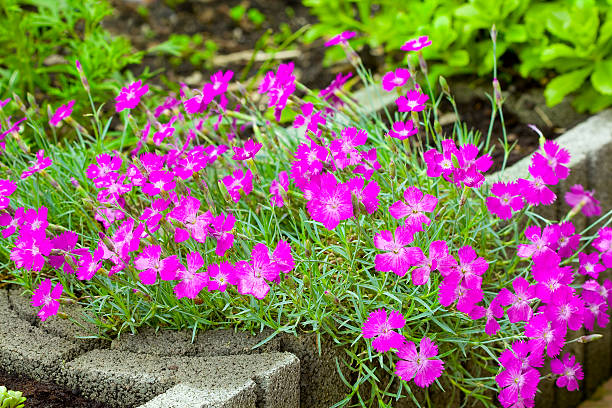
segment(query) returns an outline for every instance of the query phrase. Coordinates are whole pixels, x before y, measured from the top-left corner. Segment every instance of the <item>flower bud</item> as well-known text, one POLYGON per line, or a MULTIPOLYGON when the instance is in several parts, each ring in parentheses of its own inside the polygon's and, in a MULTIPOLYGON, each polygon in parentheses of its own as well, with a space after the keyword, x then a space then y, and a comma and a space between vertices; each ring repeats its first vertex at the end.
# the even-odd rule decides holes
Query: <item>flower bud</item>
POLYGON ((501 89, 499 82, 497 78, 494 78, 492 84, 493 84, 494 96, 496 104, 498 108, 501 108, 503 101, 501 89))
POLYGON ((587 335, 579 337, 577 340, 578 343, 589 343, 596 340, 603 338, 603 335, 601 334, 590 334, 592 335, 587 335))
POLYGON ((439 83, 442 89, 443 93, 444 93, 448 96, 451 96, 450 89, 446 80, 443 76, 440 76, 439 79, 439 83))
POLYGON ((389 168, 389 172, 392 180, 395 180, 396 176, 396 166, 393 160, 390 160, 389 168))
POLYGON ((439 121, 437 120, 435 121, 434 122, 434 130, 436 134, 441 135, 442 133, 442 127, 439 121))
POLYGON ((497 25, 493 24, 491 30, 490 29, 490 34, 491 38, 494 43, 497 41, 497 33, 496 26, 497 25))

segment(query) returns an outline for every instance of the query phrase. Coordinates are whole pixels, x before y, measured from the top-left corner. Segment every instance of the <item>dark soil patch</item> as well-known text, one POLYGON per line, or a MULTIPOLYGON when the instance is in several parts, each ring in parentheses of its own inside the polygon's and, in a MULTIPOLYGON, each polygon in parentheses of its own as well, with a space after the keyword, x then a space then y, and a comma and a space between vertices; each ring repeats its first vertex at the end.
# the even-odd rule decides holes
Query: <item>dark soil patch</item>
POLYGON ((0 384, 6 387, 10 390, 21 391, 26 399, 25 406, 28 408, 112 408, 111 406, 98 402, 91 401, 77 395, 66 389, 53 384, 43 383, 26 378, 12 375, 0 370, 0 384))

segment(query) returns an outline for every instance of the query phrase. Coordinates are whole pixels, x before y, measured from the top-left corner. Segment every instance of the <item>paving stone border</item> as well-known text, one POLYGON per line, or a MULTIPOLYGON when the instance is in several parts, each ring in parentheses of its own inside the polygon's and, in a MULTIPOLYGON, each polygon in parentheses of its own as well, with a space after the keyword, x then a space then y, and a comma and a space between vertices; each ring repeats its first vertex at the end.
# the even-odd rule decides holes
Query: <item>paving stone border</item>
MULTIPOLYGON (((298 336, 277 335, 260 347, 254 348, 270 336, 270 331, 255 336, 223 330, 200 333, 192 343, 191 333, 144 330, 135 335, 126 334, 111 342, 87 338, 95 328, 82 321, 78 325, 57 317, 40 324, 28 299, 20 296, 20 288, 0 289, 0 367, 9 372, 62 385, 88 398, 103 401, 117 407, 162 408, 209 408, 218 407, 255 408, 330 407, 344 396, 345 386, 336 371, 336 360, 344 353, 323 336, 320 348, 315 334, 298 336)), ((577 182, 595 191, 604 211, 612 210, 612 109, 589 118, 556 140, 571 153, 571 177, 555 191, 558 195, 577 182)), ((575 343, 574 352, 585 361, 585 378, 578 393, 567 393, 546 382, 538 395, 537 406, 543 408, 574 407, 612 375, 612 327, 597 331, 605 335, 603 339, 586 345, 575 343)), ((490 176, 488 181, 526 177, 530 159, 524 159, 501 174, 490 176)), ((556 204, 542 210, 549 216, 559 218, 569 210, 560 196, 556 204)), ((460 402, 440 397, 439 405, 457 407, 460 402)), ((587 222, 578 216, 577 220, 585 226, 587 222)), ((73 307, 74 315, 79 316, 77 307, 73 307)), ((408 403, 404 398, 401 405, 408 403)))

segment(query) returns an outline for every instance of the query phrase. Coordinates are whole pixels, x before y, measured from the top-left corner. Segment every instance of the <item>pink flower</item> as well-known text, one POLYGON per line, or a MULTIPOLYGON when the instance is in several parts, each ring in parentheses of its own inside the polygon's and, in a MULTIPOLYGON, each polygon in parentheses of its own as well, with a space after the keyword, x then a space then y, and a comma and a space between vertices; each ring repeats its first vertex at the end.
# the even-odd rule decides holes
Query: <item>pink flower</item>
POLYGON ((13 194, 17 187, 16 183, 10 180, 6 180, 0 179, 0 210, 4 209, 8 207, 10 203, 10 199, 8 197, 13 194))
POLYGON ((358 174, 363 174, 363 177, 368 181, 376 171, 381 169, 381 165, 377 159, 377 153, 376 148, 372 148, 366 152, 361 152, 361 162, 353 169, 353 173, 358 174))
POLYGON ((204 260, 199 252, 192 252, 186 255, 187 263, 187 268, 180 268, 177 274, 177 279, 182 280, 174 288, 175 295, 179 299, 186 297, 191 299, 195 299, 203 288, 207 285, 208 280, 208 276, 207 272, 197 273, 204 265, 204 260))
POLYGON ((158 170, 151 173, 149 177, 149 182, 142 186, 142 191, 148 195, 153 196, 169 191, 173 190, 176 186, 174 179, 174 174, 168 171, 162 170, 158 170))
POLYGON ((575 356, 566 353, 563 358, 563 362, 559 359, 555 359, 551 361, 551 371, 553 374, 560 375, 555 384, 560 388, 566 387, 568 391, 574 391, 579 388, 578 381, 583 379, 584 375, 580 364, 576 362, 575 356))
POLYGON ((429 40, 428 36, 421 36, 419 37, 408 41, 402 46, 399 48, 403 51, 418 51, 432 44, 433 43, 429 40))
POLYGON ((544 144, 539 150, 535 152, 531 159, 534 166, 541 167, 548 167, 558 179, 565 179, 569 176, 570 170, 566 165, 569 164, 570 158, 570 154, 566 149, 562 148, 554 141, 548 140, 544 144))
POLYGON ((400 359, 396 364, 395 372, 402 380, 409 381, 413 379, 416 385, 422 388, 428 387, 439 377, 444 369, 444 363, 440 360, 436 358, 438 351, 437 347, 431 339, 424 337, 420 342, 418 353, 414 342, 409 341, 398 350, 396 354, 400 359))
POLYGON ((62 120, 70 116, 72 112, 75 101, 76 100, 72 100, 66 104, 60 106, 56 111, 52 117, 49 122, 50 125, 57 127, 62 120))
POLYGON ((225 292, 228 284, 233 285, 238 285, 238 278, 234 266, 229 262, 225 261, 218 264, 209 264, 207 271, 208 279, 209 279, 207 284, 209 292, 215 290, 222 292, 225 292))
POLYGON ((460 280, 459 276, 455 275, 447 275, 442 281, 439 286, 438 298, 441 305, 445 307, 448 307, 457 301, 456 309, 461 312, 469 315, 476 306, 483 298, 483 291, 479 288, 469 288, 465 286, 465 283, 460 280))
POLYGON ((486 310, 485 315, 486 319, 485 328, 485 333, 490 336, 494 335, 500 330, 500 326, 496 319, 500 319, 504 316, 504 312, 499 295, 498 294, 491 302, 486 310))
POLYGON ((151 234, 159 229, 159 222, 162 220, 163 216, 162 212, 166 210, 170 204, 170 200, 166 200, 162 198, 152 201, 150 207, 145 208, 139 220, 144 221, 146 220, 146 225, 151 234))
POLYGON ((547 318, 554 324, 559 324, 572 330, 578 330, 582 327, 584 316, 584 302, 578 297, 574 295, 574 289, 568 286, 564 286, 558 290, 554 297, 552 297, 550 302, 545 306, 544 311, 547 318))
POLYGON ((546 186, 549 185, 555 185, 558 183, 558 179, 550 168, 544 166, 540 167, 533 165, 528 169, 534 180, 518 179, 517 182, 519 187, 526 201, 530 204, 536 206, 541 204, 546 205, 552 204, 556 199, 556 194, 546 186))
POLYGON ((23 268, 27 270, 37 271, 41 271, 45 262, 45 257, 50 254, 52 247, 51 242, 46 236, 44 230, 38 233, 33 233, 30 231, 22 230, 19 237, 15 242, 15 247, 11 250, 10 259, 14 261, 17 268, 23 268))
POLYGON ((93 257, 89 250, 85 250, 85 252, 81 254, 81 256, 78 262, 77 277, 80 280, 90 280, 99 270, 102 266, 104 252, 102 247, 98 247, 94 252, 93 257))
POLYGON ((186 180, 193 176, 193 174, 198 172, 206 167, 209 159, 208 155, 204 152, 203 148, 199 149, 195 148, 190 151, 184 157, 180 157, 177 161, 177 163, 173 170, 176 174, 179 177, 183 180, 186 180))
POLYGON ((402 329, 405 325, 405 320, 402 314, 398 311, 391 311, 387 318, 387 310, 379 309, 370 313, 368 318, 365 322, 362 328, 362 334, 365 339, 374 339, 371 346, 377 351, 383 353, 388 352, 391 348, 398 349, 405 343, 405 337, 392 329, 402 329))
POLYGON ((597 253, 586 254, 586 253, 581 252, 578 254, 579 262, 579 273, 583 275, 588 275, 595 279, 599 278, 599 273, 603 272, 606 268, 599 263, 600 255, 597 253))
POLYGON ((381 254, 377 254, 375 258, 375 270, 385 272, 392 272, 401 277, 403 277, 412 265, 411 260, 419 254, 410 254, 410 251, 419 251, 415 248, 405 248, 414 241, 414 230, 407 226, 400 226, 395 231, 395 238, 389 230, 384 230, 376 234, 374 238, 374 244, 377 249, 382 250, 387 252, 381 254))
POLYGON ((459 156, 459 152, 453 139, 446 139, 441 142, 443 151, 441 153, 434 148, 427 150, 424 154, 424 160, 427 166, 427 177, 438 177, 442 175, 448 180, 452 182, 453 180, 454 167, 453 160, 453 156, 457 157, 459 156))
POLYGON ((212 236, 216 238, 217 242, 217 246, 215 250, 215 254, 220 257, 224 256, 228 249, 232 247, 234 242, 234 235, 231 233, 234 227, 236 219, 232 214, 227 214, 227 216, 221 214, 213 218, 210 223, 212 228, 210 232, 212 236))
POLYGON ((504 306, 512 305, 507 311, 510 322, 515 323, 521 321, 529 321, 533 315, 533 311, 530 306, 531 300, 535 298, 535 286, 531 286, 527 280, 521 277, 516 277, 512 284, 515 294, 511 293, 507 288, 503 288, 498 295, 500 303, 504 306))
POLYGON ((411 136, 412 136, 418 133, 418 129, 414 127, 413 120, 409 120, 405 122, 399 121, 393 123, 392 127, 389 132, 389 136, 400 140, 404 140, 411 136))
POLYGON ((251 170, 247 169, 245 173, 242 169, 237 169, 230 175, 224 177, 222 181, 226 188, 233 201, 237 203, 241 197, 241 191, 245 196, 250 194, 253 188, 252 179, 253 181, 253 176, 251 170))
POLYGON ((254 157, 259 151, 263 145, 259 143, 254 142, 253 139, 249 139, 244 143, 244 147, 240 147, 236 146, 233 147, 234 153, 233 160, 241 161, 250 159, 254 157))
POLYGON ((282 207, 284 206, 283 191, 286 193, 288 191, 289 183, 288 175, 286 171, 281 171, 278 175, 278 180, 272 180, 270 187, 270 193, 272 196, 270 200, 271 206, 282 207))
POLYGON ((378 196, 380 192, 380 187, 376 181, 370 181, 364 188, 365 180, 360 177, 355 177, 347 182, 346 184, 351 192, 352 196, 356 198, 358 202, 364 206, 368 214, 372 214, 378 210, 379 206, 378 196))
POLYGON ((353 207, 350 190, 347 185, 338 183, 334 175, 330 173, 326 173, 320 176, 320 185, 311 185, 316 192, 313 197, 307 204, 307 210, 313 220, 320 222, 329 230, 335 229, 341 221, 348 219, 354 216, 353 207))
POLYGON ((525 336, 531 339, 529 342, 542 349, 546 349, 548 357, 553 357, 558 355, 565 344, 565 338, 567 331, 566 327, 563 325, 549 321, 543 312, 535 315, 529 320, 525 326, 525 336))
POLYGON ((143 251, 135 260, 134 263, 135 268, 140 271, 139 278, 142 283, 146 285, 151 285, 156 283, 158 274, 163 281, 169 281, 177 279, 178 274, 178 270, 184 268, 180 264, 177 256, 173 255, 164 259, 160 259, 161 255, 161 247, 158 245, 148 245, 143 251))
POLYGON ((94 219, 102 223, 105 229, 107 229, 116 221, 121 220, 125 218, 125 214, 122 210, 118 209, 102 207, 96 207, 95 212, 94 219))
POLYGON ((467 289, 480 289, 482 281, 482 276, 488 268, 488 263, 485 258, 478 256, 474 249, 471 246, 467 245, 462 247, 458 250, 459 262, 458 267, 446 272, 445 276, 456 276, 461 284, 462 282, 467 289))
POLYGON ((430 225, 431 219, 423 213, 428 212, 432 212, 435 208, 439 200, 434 196, 429 194, 425 194, 418 188, 410 185, 404 192, 404 196, 405 202, 398 201, 391 205, 389 209, 390 214, 396 219, 401 219, 407 217, 404 223, 418 231, 423 231, 423 227, 422 224, 430 225))
POLYGON ((172 137, 176 129, 173 126, 174 122, 180 117, 177 115, 171 118, 168 123, 163 124, 156 121, 157 131, 152 135, 153 142, 156 146, 160 146, 164 140, 168 137, 172 137))
POLYGON ((326 121, 324 114, 320 111, 314 112, 314 107, 313 103, 304 103, 301 107, 301 112, 303 113, 297 115, 294 120, 293 127, 298 128, 306 125, 306 132, 310 131, 311 132, 316 135, 320 134, 319 125, 324 125, 326 121))
POLYGON ((555 295, 558 290, 570 284, 573 279, 571 267, 560 267, 561 258, 554 251, 547 251, 533 257, 532 274, 537 283, 536 286, 536 296, 544 302, 549 302, 551 298, 555 295))
POLYGON ((170 96, 168 96, 163 103, 162 103, 155 108, 154 113, 155 118, 159 118, 162 114, 168 110, 170 110, 177 106, 177 105, 181 102, 176 99, 170 96))
POLYGON ((38 307, 42 306, 38 313, 39 318, 44 322, 49 317, 57 314, 59 309, 59 300, 63 291, 63 285, 58 282, 52 289, 52 283, 50 279, 44 279, 34 291, 31 302, 34 307, 38 307))
POLYGON ((491 196, 486 198, 486 204, 489 211, 493 214, 497 215, 500 219, 507 220, 512 218, 512 213, 521 210, 524 206, 524 202, 518 184, 515 182, 506 183, 498 182, 491 187, 491 193, 498 197, 491 196))
POLYGON ((213 98, 217 96, 225 93, 230 82, 233 77, 234 73, 233 71, 229 70, 224 73, 221 69, 209 77, 211 82, 204 85, 203 91, 204 95, 205 95, 212 100, 213 98))
POLYGON ((260 84, 258 91, 261 94, 268 94, 269 98, 268 107, 275 106, 275 117, 278 122, 282 111, 285 107, 288 99, 295 89, 295 82, 296 78, 293 74, 294 64, 291 62, 286 64, 280 64, 276 73, 272 71, 268 72, 260 84))
POLYGON ((198 216, 201 201, 191 196, 187 196, 182 198, 178 204, 168 213, 168 219, 173 219, 178 221, 184 225, 185 229, 177 227, 175 233, 175 242, 179 243, 187 240, 191 236, 198 242, 204 243, 208 234, 208 228, 212 220, 210 212, 198 216))
POLYGON ((87 167, 86 172, 87 177, 94 180, 105 177, 108 174, 112 172, 117 172, 120 170, 122 163, 122 158, 118 155, 112 156, 109 154, 101 154, 96 157, 96 164, 92 163, 87 167))
POLYGON ((121 175, 114 173, 109 173, 104 177, 96 179, 95 186, 100 189, 97 195, 98 200, 103 203, 112 203, 118 205, 122 195, 132 190, 132 184, 125 184, 127 176, 125 174, 121 175))
POLYGON ((411 90, 407 92, 406 96, 401 96, 395 100, 398 107, 399 112, 420 112, 424 110, 426 101, 429 99, 429 96, 420 92, 419 90, 411 90))
POLYGON ((579 246, 580 242, 580 235, 575 233, 575 229, 574 225, 571 221, 567 221, 560 224, 559 225, 558 255, 563 258, 567 258, 571 257, 579 246))
POLYGON ((367 142, 368 135, 366 131, 362 129, 359 129, 352 127, 342 129, 341 133, 341 137, 332 141, 329 148, 333 155, 335 163, 341 170, 351 165, 355 165, 361 161, 361 152, 355 147, 363 145, 367 142))
POLYGON ((410 247, 408 253, 408 260, 412 266, 418 266, 412 273, 412 281, 414 285, 423 285, 429 281, 430 273, 435 270, 439 271, 444 275, 448 274, 457 265, 457 261, 450 255, 446 241, 437 240, 431 243, 429 247, 429 257, 425 256, 420 247, 410 247))
POLYGON ((295 263, 291 252, 291 248, 289 244, 283 240, 279 240, 277 245, 272 254, 272 259, 276 264, 279 270, 284 273, 287 273, 294 269, 295 263))
POLYGON ((586 217, 594 216, 599 216, 601 213, 601 209, 600 202, 594 198, 594 191, 585 191, 582 185, 577 184, 571 187, 570 191, 566 192, 565 197, 566 203, 574 209, 577 212, 579 208, 586 217))
POLYGON ((250 294, 259 299, 264 299, 271 288, 266 281, 274 281, 278 279, 279 275, 279 269, 275 262, 271 260, 268 248, 263 243, 257 243, 252 250, 252 257, 250 262, 244 261, 237 262, 235 266, 238 277, 238 292, 242 294, 250 294))
POLYGON ((73 263, 77 263, 75 257, 68 254, 74 250, 78 240, 78 235, 71 231, 65 231, 51 239, 52 251, 48 259, 49 265, 53 268, 57 269, 62 268, 65 273, 70 274, 75 272, 71 265, 66 260, 67 255, 72 259, 73 263), (59 252, 59 254, 55 253, 59 252))
MULTIPOLYGON (((517 408, 522 406, 529 407, 533 406, 533 400, 537 391, 537 386, 540 380, 539 372, 534 368, 525 360, 526 356, 522 350, 517 357, 512 350, 505 350, 506 354, 502 353, 505 358, 499 358, 505 370, 498 374, 495 379, 499 387, 502 388, 498 397, 501 404, 505 407, 515 407, 517 408)), ((523 342, 513 343, 513 349, 519 347, 523 349, 526 343, 523 342)))
POLYGON ((534 244, 519 244, 517 254, 520 257, 527 258, 538 255, 547 251, 554 251, 558 243, 560 232, 559 225, 553 224, 545 227, 543 231, 537 226, 531 226, 526 229, 525 234, 528 240, 534 244))
POLYGON ((9 214, 5 212, 0 215, 0 226, 6 226, 7 228, 2 231, 2 235, 5 239, 12 235, 22 226, 26 219, 26 212, 24 207, 17 208, 13 217, 9 214))
POLYGON ((333 37, 325 43, 325 47, 328 47, 342 43, 346 43, 351 38, 355 37, 356 33, 352 31, 345 31, 333 37))
POLYGON ((603 227, 598 232, 598 237, 593 241, 593 245, 601 254, 601 258, 602 262, 606 268, 612 268, 612 227, 603 227))
POLYGON ((340 73, 338 73, 335 79, 325 88, 320 91, 319 96, 330 104, 332 108, 327 108, 326 111, 328 113, 332 113, 334 108, 337 109, 344 105, 344 101, 337 96, 336 93, 338 91, 342 88, 348 79, 352 77, 352 73, 350 72, 344 76, 340 73))
POLYGON ((29 176, 33 174, 41 171, 48 167, 52 165, 52 159, 48 157, 44 157, 44 150, 39 150, 36 155, 36 162, 30 162, 33 164, 27 170, 22 172, 21 179, 25 179, 29 177, 29 176))
POLYGON ((118 113, 126 109, 132 109, 136 107, 140 101, 141 97, 148 92, 148 85, 142 85, 142 81, 138 80, 121 89, 121 91, 117 97, 115 98, 116 102, 116 112, 118 113))
POLYGON ((384 90, 388 92, 392 91, 395 87, 400 87, 406 84, 406 83, 410 77, 410 70, 403 68, 398 68, 394 71, 387 72, 382 79, 382 86, 384 90))

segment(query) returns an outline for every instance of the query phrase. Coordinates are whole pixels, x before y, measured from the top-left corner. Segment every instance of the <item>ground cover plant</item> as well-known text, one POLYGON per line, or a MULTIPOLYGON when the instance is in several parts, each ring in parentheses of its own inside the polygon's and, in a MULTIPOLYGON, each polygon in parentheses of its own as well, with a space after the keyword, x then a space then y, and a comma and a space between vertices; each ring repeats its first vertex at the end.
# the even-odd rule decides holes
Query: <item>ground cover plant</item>
MULTIPOLYGON (((500 32, 496 56, 505 60, 505 81, 521 76, 538 80, 545 84, 545 96, 548 104, 557 105, 570 93, 575 93, 574 106, 580 111, 596 112, 612 104, 612 3, 608 0, 566 0, 544 1, 538 0, 486 1, 427 0, 412 2, 369 0, 356 2, 348 0, 303 0, 320 21, 310 31, 309 38, 325 36, 330 32, 352 30, 364 33, 352 42, 357 49, 366 44, 372 49, 384 48, 390 57, 409 38, 428 34, 434 43, 423 52, 428 59, 440 62, 433 67, 431 75, 475 74, 486 77, 492 69, 493 56, 486 32, 495 24, 500 32)), ((328 58, 333 59, 342 58, 338 50, 330 50, 328 58)), ((398 59, 388 58, 387 62, 396 65, 398 59)))
MULTIPOLYGON (((492 165, 493 138, 500 138, 509 153, 507 135, 479 134, 458 123, 450 136, 441 133, 436 107, 446 98, 453 102, 445 80, 434 94, 423 52, 432 43, 425 35, 406 42, 402 48, 416 55, 421 71, 411 66, 386 73, 378 91, 397 93, 395 114, 373 112, 354 100, 344 86, 354 73, 341 74, 326 88, 316 94, 295 80, 293 63, 282 64, 249 87, 239 83, 234 93, 228 90, 234 73, 220 70, 199 90, 182 86, 159 106, 147 100, 152 91, 141 79, 124 85, 114 101, 114 111, 124 125, 115 132, 90 99, 69 101, 46 118, 10 100, 2 101, 1 247, 14 281, 30 291, 40 319, 69 318, 60 305, 76 302, 100 331, 94 335, 112 338, 147 325, 163 329, 196 331, 222 327, 256 331, 269 327, 275 334, 312 332, 329 338, 347 354, 336 364, 347 386, 346 397, 335 406, 393 406, 399 398, 409 398, 420 406, 431 405, 432 394, 450 390, 460 391, 467 402, 508 407, 533 407, 539 383, 554 380, 559 387, 576 390, 583 375, 581 364, 569 351, 572 342, 597 341, 598 335, 575 336, 572 332, 607 325, 611 282, 597 280, 612 264, 612 230, 593 193, 578 185, 558 199, 550 188, 569 176, 569 152, 542 138, 526 179, 486 182, 484 175, 492 165), (545 220, 535 209, 564 198, 573 208, 562 220, 545 220), (84 126, 72 110, 76 104, 91 106, 92 126, 84 126), (51 143, 59 125, 74 132, 76 143, 51 143), (576 231, 573 218, 602 216, 583 231, 576 231)), ((361 80, 371 85, 374 81, 348 43, 353 33, 342 33, 327 42, 344 50, 361 80)), ((502 100, 497 77, 493 77, 493 120, 503 120, 502 100)), ((87 71, 76 65, 87 91, 87 71)))
POLYGON ((26 397, 22 397, 22 392, 7 390, 5 386, 0 386, 0 408, 22 408, 25 406, 24 403, 26 401, 26 397))

